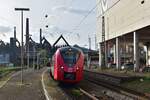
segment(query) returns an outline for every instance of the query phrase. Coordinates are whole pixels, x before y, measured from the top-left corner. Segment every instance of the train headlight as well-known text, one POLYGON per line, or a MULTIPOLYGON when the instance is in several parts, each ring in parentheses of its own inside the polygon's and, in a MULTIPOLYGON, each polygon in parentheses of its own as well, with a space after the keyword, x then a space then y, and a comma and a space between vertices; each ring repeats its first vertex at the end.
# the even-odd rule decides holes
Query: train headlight
POLYGON ((76 69, 79 70, 78 66, 76 69))
POLYGON ((61 69, 64 69, 63 65, 62 67, 61 65, 61 69))

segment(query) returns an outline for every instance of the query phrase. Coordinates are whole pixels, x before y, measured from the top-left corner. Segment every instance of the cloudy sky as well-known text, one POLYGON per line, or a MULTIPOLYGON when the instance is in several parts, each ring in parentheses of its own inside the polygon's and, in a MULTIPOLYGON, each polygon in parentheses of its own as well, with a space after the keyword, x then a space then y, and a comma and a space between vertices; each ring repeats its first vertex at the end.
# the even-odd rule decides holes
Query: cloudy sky
POLYGON ((30 19, 30 33, 32 36, 33 40, 39 42, 39 29, 42 28, 43 30, 43 34, 52 45, 56 39, 62 34, 64 35, 64 36, 71 45, 76 44, 83 46, 88 45, 88 36, 90 36, 92 40, 92 47, 94 50, 94 38, 96 31, 96 9, 82 22, 84 23, 80 23, 82 20, 96 4, 96 0, 0 0, 0 28, 0 39, 1 39, 6 42, 9 42, 9 38, 13 36, 13 27, 16 26, 17 28, 17 37, 20 41, 20 12, 16 11, 14 11, 14 8, 19 7, 26 7, 30 8, 30 12, 24 12, 24 27, 25 25, 25 18, 29 17, 30 19), (48 17, 46 18, 45 16, 47 13, 48 17), (49 27, 47 28, 44 26, 48 25, 49 27))

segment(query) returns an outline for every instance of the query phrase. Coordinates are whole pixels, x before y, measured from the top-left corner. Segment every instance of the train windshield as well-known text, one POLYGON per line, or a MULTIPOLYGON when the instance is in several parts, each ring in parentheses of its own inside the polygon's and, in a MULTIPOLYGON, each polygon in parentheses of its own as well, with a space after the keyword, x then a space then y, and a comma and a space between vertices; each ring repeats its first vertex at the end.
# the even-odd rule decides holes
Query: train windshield
POLYGON ((68 49, 62 50, 61 53, 65 64, 66 64, 70 67, 71 67, 75 65, 79 57, 79 51, 75 49, 70 48, 68 49))

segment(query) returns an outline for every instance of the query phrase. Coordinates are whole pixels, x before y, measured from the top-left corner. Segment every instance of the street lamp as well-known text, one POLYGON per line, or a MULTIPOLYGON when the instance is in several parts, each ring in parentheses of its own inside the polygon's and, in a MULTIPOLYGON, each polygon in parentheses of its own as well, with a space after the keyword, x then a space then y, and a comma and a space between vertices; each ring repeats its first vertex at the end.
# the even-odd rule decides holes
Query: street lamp
POLYGON ((15 11, 21 11, 21 85, 23 82, 23 67, 24 61, 23 60, 24 56, 23 51, 23 11, 29 11, 31 9, 27 8, 15 8, 15 11))

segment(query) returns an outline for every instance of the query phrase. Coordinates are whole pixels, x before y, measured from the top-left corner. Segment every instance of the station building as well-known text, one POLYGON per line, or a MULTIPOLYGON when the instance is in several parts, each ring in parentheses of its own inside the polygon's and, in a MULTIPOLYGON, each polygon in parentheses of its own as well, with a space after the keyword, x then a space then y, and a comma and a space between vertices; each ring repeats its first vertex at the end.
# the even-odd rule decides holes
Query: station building
POLYGON ((121 69, 121 66, 127 63, 132 63, 134 67, 133 68, 135 71, 143 68, 144 67, 149 67, 150 65, 150 0, 101 0, 97 0, 97 3, 99 3, 97 7, 97 42, 99 45, 99 65, 102 66, 108 66, 109 64, 113 64, 115 65, 117 69, 121 69), (114 1, 111 5, 111 7, 109 1, 114 1), (104 8, 108 8, 106 9, 104 11, 104 8), (101 3, 98 2, 102 1, 101 2, 101 3))

